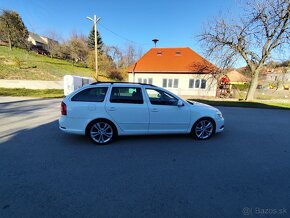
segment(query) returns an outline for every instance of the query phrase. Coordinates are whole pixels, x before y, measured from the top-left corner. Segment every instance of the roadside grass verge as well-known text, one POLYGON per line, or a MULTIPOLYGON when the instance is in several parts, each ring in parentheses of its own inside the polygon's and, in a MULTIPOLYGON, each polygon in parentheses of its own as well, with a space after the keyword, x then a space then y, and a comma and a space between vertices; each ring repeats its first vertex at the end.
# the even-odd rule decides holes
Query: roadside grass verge
POLYGON ((14 48, 10 51, 6 46, 0 46, 0 79, 6 79, 29 80, 61 80, 64 75, 69 75, 86 76, 90 77, 94 74, 94 70, 84 67, 80 65, 72 65, 72 63, 68 61, 49 57, 37 54, 31 51, 27 51, 23 49, 14 48))
POLYGON ((60 98, 64 97, 63 89, 34 89, 16 88, 12 88, 14 89, 8 88, 0 88, 0 96, 8 96, 27 97, 48 98, 60 98))
POLYGON ((275 102, 267 101, 255 101, 251 102, 241 101, 223 101, 215 100, 197 99, 188 99, 194 101, 195 101, 213 106, 217 106, 234 107, 256 108, 275 109, 283 109, 290 110, 290 103, 275 102))

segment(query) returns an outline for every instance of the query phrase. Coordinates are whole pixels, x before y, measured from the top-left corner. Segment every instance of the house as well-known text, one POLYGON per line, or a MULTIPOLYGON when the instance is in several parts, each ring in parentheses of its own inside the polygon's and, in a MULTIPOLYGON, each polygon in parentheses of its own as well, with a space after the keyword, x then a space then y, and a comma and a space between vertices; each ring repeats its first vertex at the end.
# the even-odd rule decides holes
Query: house
POLYGON ((284 72, 278 71, 272 71, 267 74, 266 75, 266 81, 271 82, 281 81, 282 82, 289 82, 290 80, 290 70, 284 72))
POLYGON ((266 86, 267 84, 269 88, 272 89, 276 87, 279 87, 279 89, 289 90, 290 80, 290 69, 289 69, 285 67, 280 67, 282 68, 278 68, 270 70, 266 70, 263 74, 262 76, 263 82, 266 86))
POLYGON ((129 82, 148 83, 163 87, 180 96, 216 96, 217 88, 217 80, 214 74, 218 71, 217 67, 212 64, 188 47, 186 48, 152 48, 128 69, 129 77, 129 82))
POLYGON ((246 84, 250 82, 251 80, 252 79, 247 76, 241 73, 236 70, 232 70, 227 73, 226 74, 229 79, 231 84, 233 85, 238 84, 246 84))
POLYGON ((43 54, 47 54, 49 53, 49 49, 50 43, 54 43, 58 44, 58 42, 47 37, 41 36, 35 33, 29 32, 28 43, 29 41, 32 45, 32 50, 36 50, 39 53, 43 54))

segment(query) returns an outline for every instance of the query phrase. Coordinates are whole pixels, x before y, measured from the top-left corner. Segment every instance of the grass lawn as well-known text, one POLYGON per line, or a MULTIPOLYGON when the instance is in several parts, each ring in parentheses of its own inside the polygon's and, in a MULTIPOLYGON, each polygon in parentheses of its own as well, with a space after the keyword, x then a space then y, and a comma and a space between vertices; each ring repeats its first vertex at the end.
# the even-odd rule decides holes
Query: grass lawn
POLYGON ((255 101, 251 102, 241 101, 231 101, 223 100, 225 101, 214 100, 196 99, 188 99, 191 100, 203 103, 214 106, 220 106, 237 107, 256 108, 276 109, 290 109, 290 103, 285 103, 266 101, 255 101))
POLYGON ((29 97, 48 98, 60 98, 64 97, 64 93, 62 89, 46 89, 42 90, 38 89, 38 90, 33 89, 17 88, 12 89, 4 88, 0 88, 0 96, 8 96, 29 97))
POLYGON ((13 48, 11 52, 8 47, 0 46, 0 79, 10 79, 43 80, 61 80, 64 75, 70 75, 87 76, 91 77, 93 75, 94 71, 91 69, 80 66, 73 66, 72 63, 67 61, 53 58, 37 54, 35 52, 23 50, 24 49, 13 48))

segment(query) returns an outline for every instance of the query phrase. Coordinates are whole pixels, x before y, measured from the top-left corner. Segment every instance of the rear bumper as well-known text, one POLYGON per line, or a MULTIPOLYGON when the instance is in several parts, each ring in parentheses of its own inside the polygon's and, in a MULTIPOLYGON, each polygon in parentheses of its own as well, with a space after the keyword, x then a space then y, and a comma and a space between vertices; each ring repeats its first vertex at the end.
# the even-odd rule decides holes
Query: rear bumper
POLYGON ((67 118, 68 117, 62 116, 61 116, 58 121, 59 121, 59 129, 63 131, 64 132, 68 133, 81 135, 85 135, 85 129, 73 128, 67 128, 73 126, 72 124, 72 120, 67 118))

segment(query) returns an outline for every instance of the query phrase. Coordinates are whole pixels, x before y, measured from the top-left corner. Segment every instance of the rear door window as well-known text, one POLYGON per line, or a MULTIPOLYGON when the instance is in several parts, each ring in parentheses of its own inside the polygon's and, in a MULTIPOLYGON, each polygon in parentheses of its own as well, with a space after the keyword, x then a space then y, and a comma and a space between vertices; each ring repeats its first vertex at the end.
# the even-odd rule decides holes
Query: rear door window
POLYGON ((83 90, 72 97, 71 101, 91 102, 103 102, 105 98, 108 88, 109 87, 98 87, 94 88, 90 88, 83 90))
POLYGON ((112 90, 110 100, 111 103, 124 103, 139 104, 143 104, 144 101, 143 100, 142 92, 141 88, 129 87, 113 87, 112 90))

